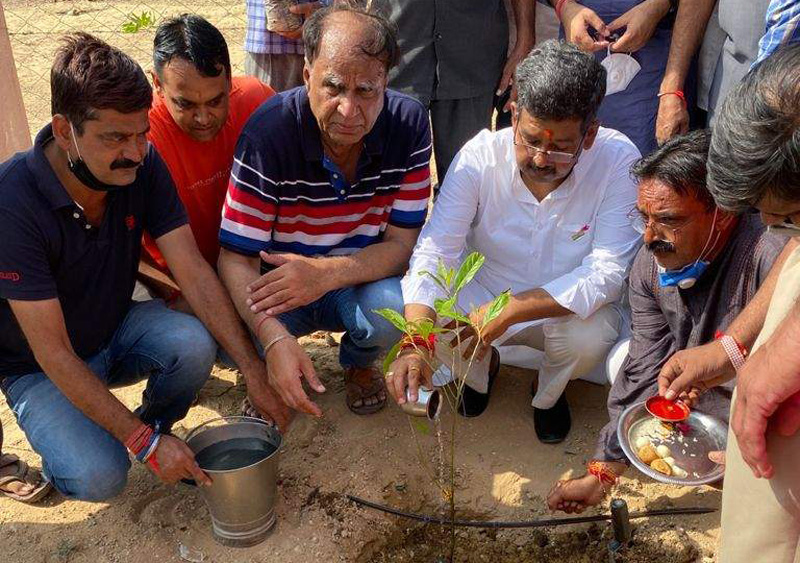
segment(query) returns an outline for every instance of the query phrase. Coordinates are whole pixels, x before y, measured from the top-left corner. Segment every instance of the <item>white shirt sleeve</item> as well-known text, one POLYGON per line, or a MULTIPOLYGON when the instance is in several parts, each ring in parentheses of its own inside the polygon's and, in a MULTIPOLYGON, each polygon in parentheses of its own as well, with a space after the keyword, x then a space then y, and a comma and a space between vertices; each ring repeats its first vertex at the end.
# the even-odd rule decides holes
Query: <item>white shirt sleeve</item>
POLYGON ((466 246, 466 239, 478 209, 482 179, 480 168, 480 160, 470 142, 457 154, 444 180, 430 218, 422 229, 409 264, 409 269, 401 282, 405 304, 422 304, 433 308, 435 299, 439 297, 445 297, 444 291, 428 276, 422 273, 426 271, 436 273, 440 259, 447 267, 456 268, 466 246))
POLYGON ((636 203, 637 187, 629 171, 631 166, 638 156, 633 150, 618 159, 615 170, 611 175, 605 196, 599 207, 595 223, 596 232, 591 251, 574 270, 553 280, 541 287, 560 304, 584 319, 604 305, 617 301, 621 296, 630 265, 641 243, 641 235, 634 230, 627 215, 636 203))

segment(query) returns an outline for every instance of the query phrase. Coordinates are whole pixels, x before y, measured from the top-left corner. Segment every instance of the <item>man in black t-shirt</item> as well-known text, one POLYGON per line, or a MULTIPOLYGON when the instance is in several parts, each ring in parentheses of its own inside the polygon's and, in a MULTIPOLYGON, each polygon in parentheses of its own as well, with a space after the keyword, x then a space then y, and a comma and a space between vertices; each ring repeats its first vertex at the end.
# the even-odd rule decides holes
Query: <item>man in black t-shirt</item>
POLYGON ((85 33, 67 36, 56 55, 51 75, 53 120, 37 136, 34 147, 0 166, 0 386, 34 450, 42 456, 45 476, 66 496, 87 500, 102 500, 117 495, 126 484, 130 453, 168 484, 187 477, 206 484, 210 479, 198 468, 190 448, 169 433, 172 424, 183 417, 208 376, 216 355, 215 337, 242 370, 253 406, 281 422, 287 411, 266 384, 266 372, 221 283, 198 250, 167 168, 146 139, 152 95, 150 85, 140 67, 122 52, 85 33), (131 301, 144 231, 153 237, 198 318, 170 310, 159 300, 137 304, 131 301), (108 389, 146 378, 148 382, 139 408, 131 413, 108 389))

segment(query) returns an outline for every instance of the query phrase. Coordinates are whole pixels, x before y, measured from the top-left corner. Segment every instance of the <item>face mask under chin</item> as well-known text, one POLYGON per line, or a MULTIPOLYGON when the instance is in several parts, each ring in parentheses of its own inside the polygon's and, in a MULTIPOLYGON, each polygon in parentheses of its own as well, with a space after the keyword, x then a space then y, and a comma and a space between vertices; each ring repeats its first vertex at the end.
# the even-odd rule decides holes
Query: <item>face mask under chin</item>
POLYGON ((69 169, 78 180, 88 188, 94 191, 103 192, 116 192, 132 186, 135 181, 128 184, 122 185, 109 184, 102 181, 93 174, 81 156, 73 126, 70 124, 73 142, 78 156, 73 160, 67 151, 68 165, 69 169))

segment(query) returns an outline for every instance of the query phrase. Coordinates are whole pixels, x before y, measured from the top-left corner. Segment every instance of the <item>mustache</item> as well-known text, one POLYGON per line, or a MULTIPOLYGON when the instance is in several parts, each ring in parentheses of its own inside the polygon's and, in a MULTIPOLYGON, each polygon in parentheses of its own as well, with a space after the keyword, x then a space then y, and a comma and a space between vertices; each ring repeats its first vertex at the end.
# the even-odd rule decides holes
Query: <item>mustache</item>
POLYGON ((651 252, 660 254, 671 253, 675 253, 675 245, 670 242, 661 240, 657 240, 650 243, 646 244, 646 246, 651 252))
POLYGON ((124 158, 125 159, 116 160, 110 164, 110 170, 125 169, 133 169, 137 168, 142 164, 139 162, 124 158))

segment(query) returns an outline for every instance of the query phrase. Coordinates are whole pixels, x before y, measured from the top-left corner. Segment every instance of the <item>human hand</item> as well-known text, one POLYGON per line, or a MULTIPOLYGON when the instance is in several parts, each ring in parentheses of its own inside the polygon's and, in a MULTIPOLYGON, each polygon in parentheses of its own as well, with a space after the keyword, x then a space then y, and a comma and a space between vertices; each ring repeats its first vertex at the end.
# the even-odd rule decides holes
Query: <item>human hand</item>
MULTIPOLYGON (((474 355, 475 360, 480 362, 491 349, 492 343, 506 332, 511 324, 509 306, 504 307, 498 316, 486 323, 485 318, 491 305, 491 301, 474 310, 469 316, 471 325, 463 326, 450 343, 451 348, 464 345, 462 357, 466 361, 474 355), (477 336, 480 331, 480 337, 477 336)), ((456 328, 457 322, 453 321, 444 328, 452 330, 456 328)))
POLYGON ((550 510, 554 511, 559 510, 568 514, 581 513, 588 507, 600 504, 606 496, 606 491, 599 479, 593 475, 587 474, 582 477, 565 481, 560 479, 550 491, 547 498, 547 504, 550 510))
POLYGON ((674 136, 686 133, 689 129, 689 115, 688 110, 683 100, 680 96, 670 94, 661 96, 659 100, 659 106, 656 124, 656 139, 659 145, 664 143, 674 136))
POLYGON ((564 4, 561 14, 561 20, 566 39, 585 52, 594 52, 603 50, 609 46, 609 42, 605 39, 608 34, 607 26, 603 21, 594 11, 576 2, 568 2, 564 4), (589 32, 590 27, 596 31, 598 39, 593 39, 589 32))
POLYGON ((247 390, 247 396, 249 401, 252 406, 260 415, 266 419, 271 420, 284 432, 287 430, 294 415, 287 405, 269 384, 267 372, 266 368, 264 364, 260 364, 261 368, 260 372, 252 375, 244 374, 247 390))
POLYGON ((285 404, 292 408, 318 417, 322 417, 322 412, 318 405, 310 400, 303 389, 302 381, 304 377, 312 389, 319 393, 326 392, 325 388, 317 377, 312 363, 305 351, 294 338, 285 338, 276 342, 267 353, 266 358, 269 383, 273 390, 278 393, 285 404))
MULTIPOLYGON (((316 11, 322 7, 321 2, 307 2, 309 3, 296 4, 289 7, 289 11, 294 14, 302 16, 304 20, 306 19, 316 11)), ((277 31, 278 34, 288 39, 298 40, 302 38, 303 26, 302 26, 297 29, 292 31, 277 31)))
POLYGON ((433 388, 432 379, 433 372, 429 359, 425 357, 426 352, 418 350, 408 350, 400 354, 392 363, 386 374, 386 388, 399 405, 406 403, 406 388, 408 388, 410 401, 416 401, 418 397, 418 390, 421 384, 429 388, 433 388))
POLYGON ((510 104, 516 101, 517 97, 517 92, 516 83, 514 79, 516 68, 520 61, 525 58, 536 42, 530 32, 530 38, 518 38, 513 50, 509 54, 506 62, 497 88, 496 95, 501 96, 511 86, 511 93, 509 98, 503 108, 504 113, 510 111, 510 104))
POLYGON ((212 482, 210 477, 204 473, 196 462, 192 451, 183 441, 170 435, 162 434, 154 454, 158 468, 154 469, 150 463, 146 464, 150 470, 166 484, 173 484, 182 479, 194 479, 197 484, 205 486, 210 486, 212 482))
POLYGON ((658 380, 659 394, 669 400, 680 398, 690 405, 704 392, 722 384, 736 376, 736 372, 722 344, 718 340, 701 346, 679 351, 669 358, 659 373, 658 380))
POLYGON ((608 32, 612 33, 623 28, 626 28, 622 36, 610 45, 610 51, 615 52, 622 52, 631 53, 639 50, 650 40, 659 22, 667 13, 669 9, 669 0, 645 0, 632 8, 608 25, 608 32))
POLYGON ((726 453, 723 449, 723 451, 712 451, 708 453, 709 460, 719 465, 726 466, 726 453))
POLYGON ((313 302, 329 291, 328 283, 331 276, 324 271, 325 260, 294 254, 269 254, 262 251, 259 255, 263 261, 277 267, 248 285, 247 289, 249 296, 246 302, 252 312, 265 311, 268 316, 276 316, 313 302))
POLYGON ((773 337, 752 354, 738 374, 737 395, 731 418, 731 427, 737 438, 739 449, 745 462, 749 465, 755 477, 770 479, 774 473, 774 468, 769 458, 766 434, 771 421, 777 434, 784 436, 793 436, 800 428, 800 372, 797 359, 791 356, 796 350, 788 350, 777 332, 773 337))

